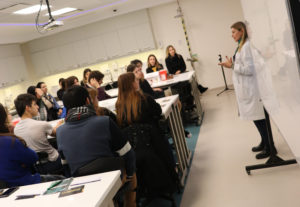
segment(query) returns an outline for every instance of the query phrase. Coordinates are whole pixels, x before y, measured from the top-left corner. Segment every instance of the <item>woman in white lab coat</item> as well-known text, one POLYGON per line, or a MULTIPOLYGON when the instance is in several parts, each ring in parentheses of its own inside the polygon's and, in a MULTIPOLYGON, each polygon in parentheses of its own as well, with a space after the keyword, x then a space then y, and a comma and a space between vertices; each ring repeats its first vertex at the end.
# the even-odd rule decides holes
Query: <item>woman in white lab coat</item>
POLYGON ((233 59, 226 56, 227 61, 219 64, 225 67, 233 69, 233 82, 236 93, 237 100, 239 113, 240 118, 244 120, 253 120, 261 136, 261 143, 257 146, 252 148, 252 152, 257 152, 262 151, 256 155, 256 158, 259 159, 265 158, 270 156, 270 146, 274 147, 275 151, 274 143, 269 143, 265 118, 263 104, 260 98, 253 59, 248 38, 247 30, 245 24, 242 22, 237 22, 231 26, 232 36, 235 41, 238 42, 238 46, 233 57, 233 59))

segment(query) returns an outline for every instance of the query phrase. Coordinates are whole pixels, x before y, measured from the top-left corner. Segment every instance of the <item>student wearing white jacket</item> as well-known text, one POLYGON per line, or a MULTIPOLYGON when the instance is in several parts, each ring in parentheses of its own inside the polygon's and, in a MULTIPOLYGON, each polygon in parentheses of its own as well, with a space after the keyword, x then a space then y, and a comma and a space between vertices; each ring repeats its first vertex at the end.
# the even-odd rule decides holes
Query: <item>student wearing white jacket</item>
POLYGON ((239 113, 240 118, 244 120, 253 120, 261 136, 261 143, 257 146, 252 148, 252 152, 257 152, 262 151, 256 155, 256 158, 259 159, 265 158, 270 156, 270 146, 274 147, 275 151, 274 143, 269 143, 265 118, 263 104, 260 98, 254 65, 254 63, 250 47, 250 43, 248 39, 248 36, 245 24, 242 22, 237 22, 231 26, 232 36, 235 41, 238 42, 238 47, 233 57, 233 61, 226 56, 227 61, 219 64, 225 67, 233 69, 233 82, 236 93, 237 100, 239 113))

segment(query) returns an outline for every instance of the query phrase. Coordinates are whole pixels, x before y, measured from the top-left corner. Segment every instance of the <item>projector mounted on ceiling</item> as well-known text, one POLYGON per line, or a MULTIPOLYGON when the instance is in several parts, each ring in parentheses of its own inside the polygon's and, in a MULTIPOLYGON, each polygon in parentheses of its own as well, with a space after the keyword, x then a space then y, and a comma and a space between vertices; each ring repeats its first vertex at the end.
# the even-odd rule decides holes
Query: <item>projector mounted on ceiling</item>
POLYGON ((37 15, 36 20, 36 25, 37 31, 41 33, 46 33, 44 32, 50 31, 64 25, 63 21, 56 21, 53 17, 51 13, 50 5, 48 0, 45 0, 46 1, 49 17, 49 19, 48 23, 44 24, 39 24, 39 18, 41 10, 43 3, 44 0, 41 0, 40 1, 40 10, 37 15))
POLYGON ((64 25, 63 21, 61 21, 51 20, 50 22, 43 26, 43 29, 47 31, 50 31, 54 29, 64 25))

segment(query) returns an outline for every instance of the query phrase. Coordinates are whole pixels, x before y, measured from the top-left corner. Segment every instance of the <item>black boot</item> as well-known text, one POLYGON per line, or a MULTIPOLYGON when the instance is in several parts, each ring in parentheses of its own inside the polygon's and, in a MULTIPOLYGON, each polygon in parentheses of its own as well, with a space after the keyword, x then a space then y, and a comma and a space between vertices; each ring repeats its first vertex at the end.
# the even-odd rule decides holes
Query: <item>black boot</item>
POLYGON ((263 142, 260 143, 260 144, 254 147, 252 147, 252 151, 255 152, 263 151, 264 147, 265 147, 263 142))
MULTIPOLYGON (((269 148, 265 148, 264 150, 256 155, 256 159, 263 159, 269 157, 271 155, 270 150, 269 148)), ((273 148, 274 154, 275 156, 277 153, 277 151, 275 147, 273 148)))
POLYGON ((262 150, 264 151, 262 151, 256 155, 256 159, 262 159, 266 158, 270 156, 270 151, 265 149, 262 150))
POLYGON ((204 93, 208 88, 207 87, 203 87, 200 83, 198 86, 198 88, 200 92, 200 93, 204 93))

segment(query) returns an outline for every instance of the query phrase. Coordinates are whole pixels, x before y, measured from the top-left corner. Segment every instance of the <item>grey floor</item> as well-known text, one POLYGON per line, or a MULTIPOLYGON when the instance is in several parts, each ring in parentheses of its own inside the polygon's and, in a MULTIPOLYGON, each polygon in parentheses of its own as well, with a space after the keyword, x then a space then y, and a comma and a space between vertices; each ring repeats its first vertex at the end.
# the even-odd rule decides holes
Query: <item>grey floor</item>
MULTIPOLYGON (((246 165, 263 163, 267 160, 255 160, 255 153, 251 152, 251 147, 259 143, 259 135, 253 123, 249 121, 243 121, 238 118, 234 91, 228 91, 217 97, 216 94, 222 89, 208 91, 202 96, 201 100, 205 112, 205 116, 201 128, 193 160, 181 204, 182 207, 188 207, 192 206, 203 207, 270 207, 300 207, 300 166, 297 164, 253 171, 249 177, 244 169, 246 165)), ((272 125, 275 144, 280 156, 285 159, 292 159, 293 155, 285 141, 280 134, 276 126, 272 125)))

